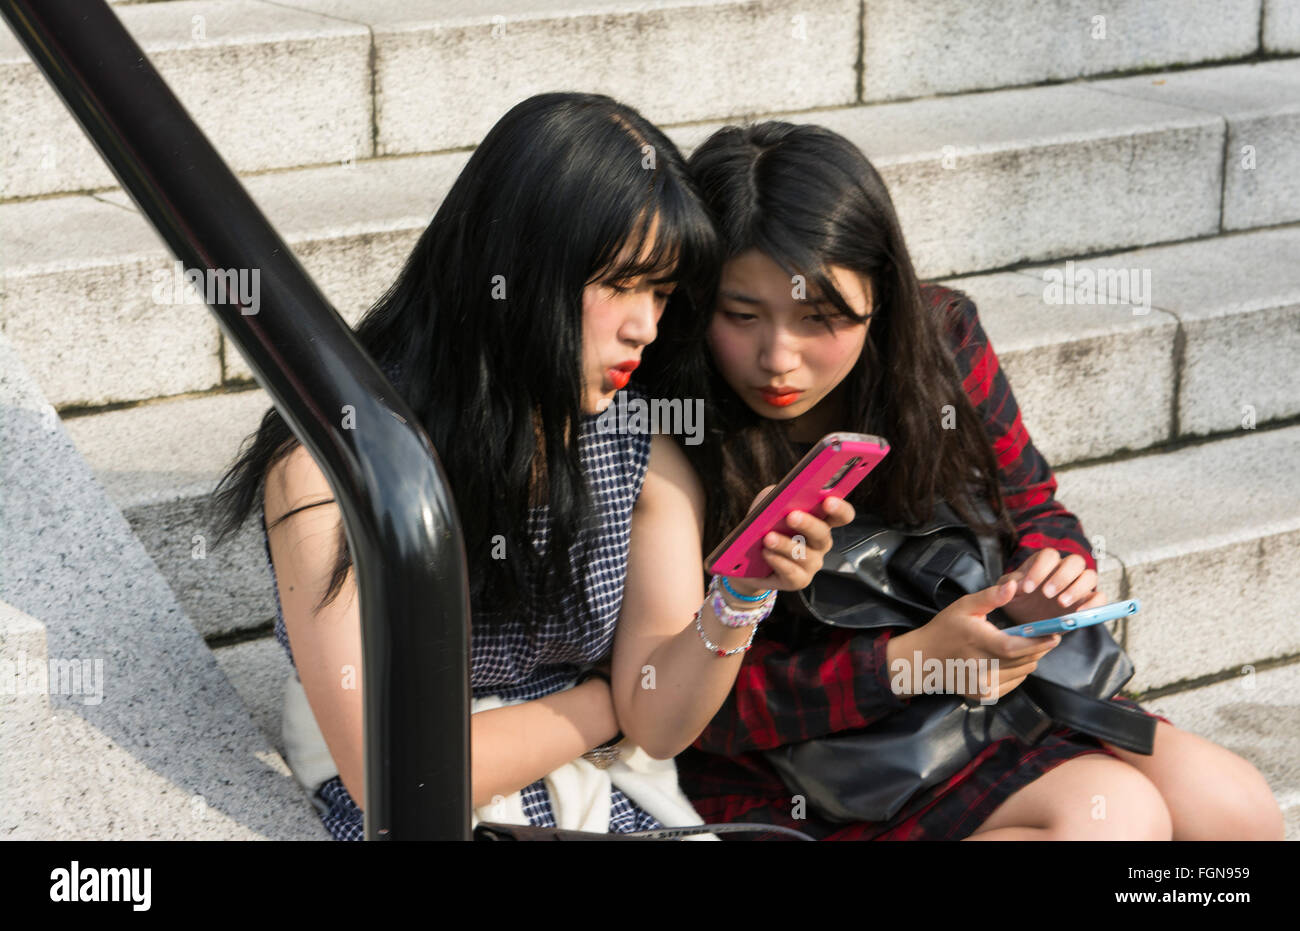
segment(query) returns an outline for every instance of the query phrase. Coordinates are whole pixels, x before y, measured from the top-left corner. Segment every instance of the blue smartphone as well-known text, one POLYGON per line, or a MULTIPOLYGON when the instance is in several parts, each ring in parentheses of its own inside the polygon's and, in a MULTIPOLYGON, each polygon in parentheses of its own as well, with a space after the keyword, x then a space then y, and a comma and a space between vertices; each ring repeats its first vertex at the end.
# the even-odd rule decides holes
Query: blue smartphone
POLYGON ((1066 632, 1080 628, 1106 622, 1137 613, 1140 608, 1140 602, 1136 599, 1130 599, 1042 621, 1006 628, 1002 632, 1013 635, 1027 637, 1037 637, 1066 632))

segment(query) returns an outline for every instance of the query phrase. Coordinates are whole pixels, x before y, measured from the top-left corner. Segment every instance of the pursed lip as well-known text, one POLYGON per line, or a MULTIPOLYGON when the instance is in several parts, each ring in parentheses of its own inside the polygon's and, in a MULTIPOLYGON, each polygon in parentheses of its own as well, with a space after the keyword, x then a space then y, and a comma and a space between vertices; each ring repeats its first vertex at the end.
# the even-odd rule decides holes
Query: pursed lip
POLYGON ((756 389, 759 393, 769 404, 782 407, 791 405, 803 394, 804 390, 788 387, 763 387, 756 389))
POLYGON ((606 379, 614 390, 621 390, 629 383, 632 372, 640 365, 639 360, 628 360, 606 369, 606 379))

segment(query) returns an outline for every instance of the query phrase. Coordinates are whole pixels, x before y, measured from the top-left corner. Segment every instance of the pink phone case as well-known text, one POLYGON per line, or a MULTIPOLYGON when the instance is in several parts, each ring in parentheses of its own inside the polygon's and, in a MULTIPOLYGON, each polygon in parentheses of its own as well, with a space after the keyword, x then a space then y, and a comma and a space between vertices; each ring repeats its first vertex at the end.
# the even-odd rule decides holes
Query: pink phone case
POLYGON ((843 498, 888 454, 890 444, 878 437, 854 433, 835 433, 824 436, 767 496, 745 521, 730 534, 705 560, 710 573, 731 577, 761 578, 771 574, 772 570, 762 554, 764 536, 772 530, 793 537, 796 532, 784 522, 786 516, 796 510, 819 515, 818 506, 823 499, 832 495, 843 498))

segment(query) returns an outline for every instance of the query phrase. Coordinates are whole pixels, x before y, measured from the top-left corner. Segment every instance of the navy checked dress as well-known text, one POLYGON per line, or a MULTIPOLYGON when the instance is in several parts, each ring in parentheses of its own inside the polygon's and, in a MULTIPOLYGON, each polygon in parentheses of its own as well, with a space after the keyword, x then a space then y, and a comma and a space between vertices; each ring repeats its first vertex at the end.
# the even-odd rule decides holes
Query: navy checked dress
MULTIPOLYGON (((626 572, 632 510, 642 486, 649 460, 650 437, 649 433, 601 433, 597 428, 597 414, 584 417, 579 440, 582 465, 591 485, 594 503, 600 519, 587 575, 592 621, 583 622, 575 599, 548 606, 535 605, 531 625, 518 618, 494 618, 489 626, 481 623, 485 616, 477 612, 472 615, 471 686, 474 698, 496 695, 505 700, 534 700, 572 686, 581 667, 603 660, 609 654, 619 614, 626 572)), ((363 840, 363 815, 337 775, 319 787, 315 802, 326 828, 337 840, 363 840)), ((610 832, 622 833, 663 827, 616 787, 612 790, 610 832)), ((549 796, 542 779, 522 789, 523 809, 532 825, 555 827, 549 796)), ((533 507, 528 526, 536 547, 544 553, 550 531, 546 506, 533 507)), ((293 663, 265 532, 264 547, 277 602, 276 637, 293 663)), ((642 397, 633 387, 627 389, 628 398, 642 397)))

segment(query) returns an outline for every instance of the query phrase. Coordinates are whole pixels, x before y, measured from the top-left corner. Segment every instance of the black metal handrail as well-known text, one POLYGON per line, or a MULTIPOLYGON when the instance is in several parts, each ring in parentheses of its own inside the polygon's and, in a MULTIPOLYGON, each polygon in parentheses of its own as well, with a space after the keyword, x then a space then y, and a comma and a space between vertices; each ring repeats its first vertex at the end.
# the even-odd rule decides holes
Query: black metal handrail
POLYGON ((259 270, 259 312, 246 315, 234 296, 209 303, 228 339, 238 348, 292 430, 323 469, 341 509, 355 568, 362 624, 366 839, 469 839, 469 605, 466 560, 459 520, 437 455, 420 424, 295 258, 104 0, 0 0, 0 12, 146 218, 187 270, 259 270))

